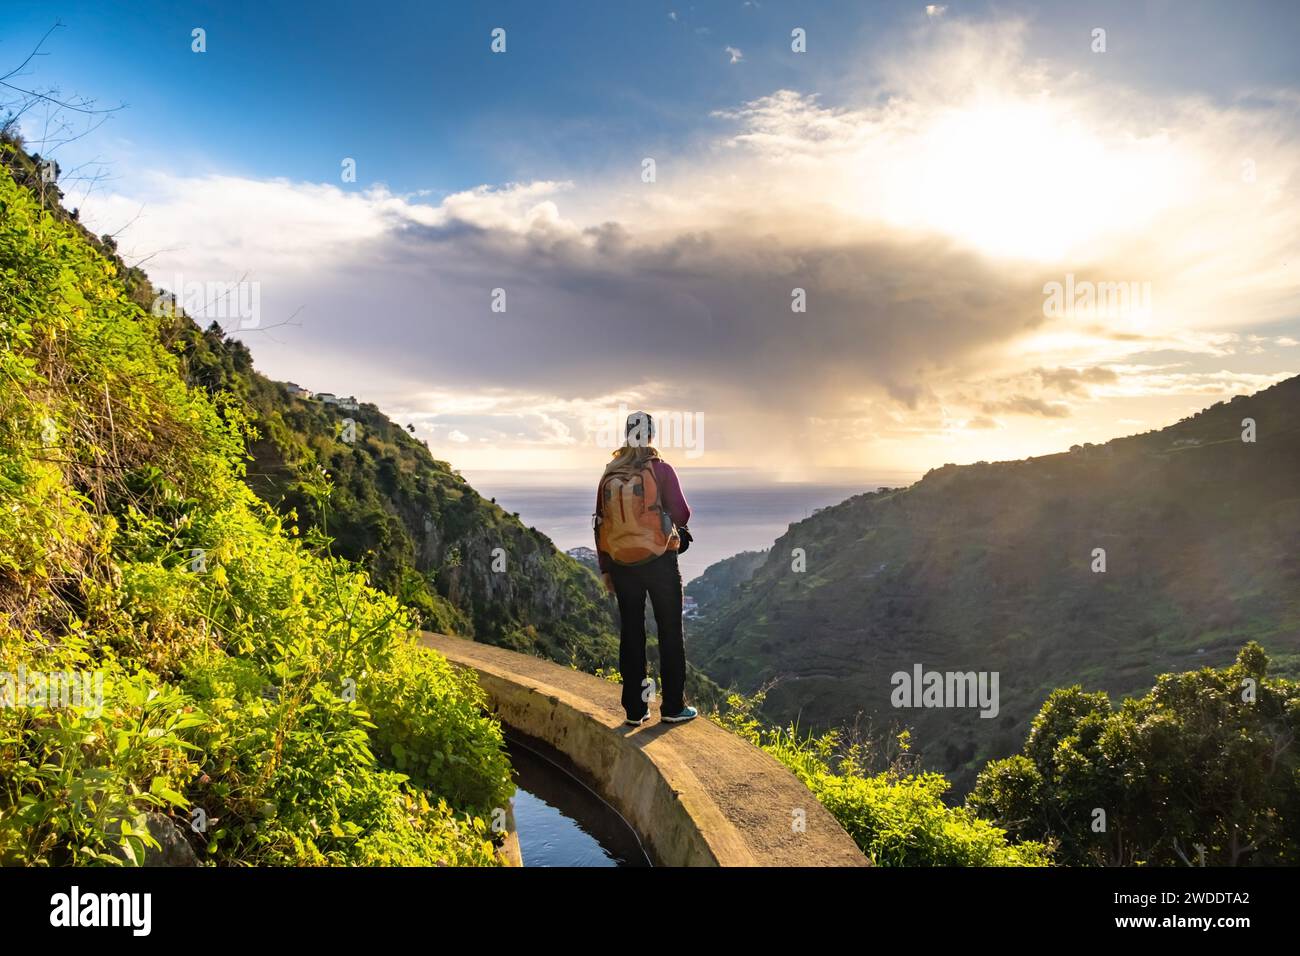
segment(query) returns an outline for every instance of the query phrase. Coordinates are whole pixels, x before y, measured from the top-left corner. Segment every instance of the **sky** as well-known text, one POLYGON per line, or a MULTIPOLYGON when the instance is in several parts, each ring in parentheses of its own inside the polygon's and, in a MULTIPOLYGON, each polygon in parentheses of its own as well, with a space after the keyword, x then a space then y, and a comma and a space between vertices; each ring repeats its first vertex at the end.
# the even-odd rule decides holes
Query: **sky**
POLYGON ((753 468, 769 480, 815 480, 830 474, 920 473, 945 463, 1020 458, 1161 427, 1232 395, 1252 392, 1300 372, 1300 104, 1300 5, 1288 3, 657 3, 8 3, 0 11, 0 75, 20 66, 52 26, 37 55, 0 90, 0 103, 37 89, 102 112, 32 108, 20 120, 26 141, 58 159, 66 202, 196 314, 247 343, 265 374, 375 403, 461 469, 546 475, 603 461, 621 415, 639 407, 660 414, 664 454, 684 468, 753 468))

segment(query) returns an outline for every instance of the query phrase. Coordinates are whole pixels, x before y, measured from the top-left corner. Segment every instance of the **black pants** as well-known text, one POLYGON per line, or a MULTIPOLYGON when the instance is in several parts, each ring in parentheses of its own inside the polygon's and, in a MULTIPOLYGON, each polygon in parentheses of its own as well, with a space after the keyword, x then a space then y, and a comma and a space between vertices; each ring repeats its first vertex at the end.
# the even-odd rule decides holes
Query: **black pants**
POLYGON ((646 660, 645 599, 649 594, 658 632, 662 681, 661 713, 675 715, 684 709, 685 658, 682 615, 683 609, 682 584, 676 551, 670 551, 646 564, 627 566, 612 564, 611 573, 620 612, 620 669, 623 680, 622 703, 629 720, 646 715, 648 706, 643 697, 643 683, 647 675, 646 660))

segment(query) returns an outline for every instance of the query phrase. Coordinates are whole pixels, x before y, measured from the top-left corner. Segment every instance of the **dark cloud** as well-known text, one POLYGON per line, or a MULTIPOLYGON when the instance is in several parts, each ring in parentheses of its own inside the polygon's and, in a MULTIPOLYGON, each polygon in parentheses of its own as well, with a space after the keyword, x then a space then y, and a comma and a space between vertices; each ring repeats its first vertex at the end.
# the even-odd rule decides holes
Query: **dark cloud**
POLYGON ((582 232, 542 226, 522 232, 451 223, 436 226, 410 225, 359 245, 346 271, 327 274, 300 288, 274 290, 295 300, 307 299, 312 354, 361 355, 388 378, 443 388, 495 387, 573 399, 610 394, 652 382, 659 390, 777 409, 788 414, 826 413, 854 395, 881 394, 912 408, 928 396, 931 383, 976 350, 1020 333, 1042 298, 1034 280, 1018 281, 945 243, 868 239, 834 244, 725 230, 687 232, 655 244, 635 243, 626 227, 612 221, 582 232), (505 290, 506 313, 491 312, 493 289, 505 290), (794 288, 806 291, 807 312, 791 311, 794 288))
POLYGON ((1086 385, 1118 382, 1119 376, 1113 369, 1099 367, 1075 368, 1063 367, 1054 369, 1038 368, 1034 370, 1045 389, 1053 389, 1063 394, 1077 395, 1086 393, 1086 385))
POLYGON ((1060 418, 1069 417, 1071 413, 1070 407, 1063 403, 1051 403, 1038 398, 1027 396, 1014 396, 1006 399, 983 403, 982 408, 984 412, 992 414, 996 413, 1034 415, 1051 418, 1060 418))

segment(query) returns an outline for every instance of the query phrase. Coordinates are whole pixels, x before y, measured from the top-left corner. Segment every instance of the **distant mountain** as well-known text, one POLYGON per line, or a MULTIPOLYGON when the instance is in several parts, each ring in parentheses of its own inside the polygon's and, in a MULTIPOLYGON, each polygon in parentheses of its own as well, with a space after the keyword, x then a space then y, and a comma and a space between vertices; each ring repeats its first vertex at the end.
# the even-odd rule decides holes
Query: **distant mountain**
POLYGON ((686 593, 695 600, 697 612, 701 618, 706 615, 711 607, 721 599, 731 594, 735 588, 749 579, 768 557, 769 551, 745 551, 712 564, 698 577, 689 582, 686 588, 686 593))
MULTIPOLYGON (((1169 428, 1024 461, 942 466, 909 488, 862 494, 790 526, 750 577, 714 599, 692 633, 692 660, 719 683, 750 690, 775 677, 782 680, 767 696, 765 715, 811 727, 850 725, 860 713, 879 730, 891 724, 915 728, 915 744, 929 766, 949 772, 963 788, 987 759, 1018 750, 1030 720, 1052 689, 1075 683, 1120 694, 1147 688, 1158 673, 1229 664, 1246 640, 1259 640, 1282 676, 1300 675, 1300 384, 1299 376, 1254 395, 1218 404, 1169 428), (975 709, 892 707, 892 675, 920 664, 926 671, 999 671, 1000 708, 996 718, 981 718, 975 709), (1257 441, 1242 441, 1244 419, 1254 419, 1257 441), (807 570, 797 571, 796 549, 804 549, 807 570), (1105 572, 1095 572, 1100 552, 1104 548, 1105 572)), ((722 561, 701 578, 743 577, 722 561)))

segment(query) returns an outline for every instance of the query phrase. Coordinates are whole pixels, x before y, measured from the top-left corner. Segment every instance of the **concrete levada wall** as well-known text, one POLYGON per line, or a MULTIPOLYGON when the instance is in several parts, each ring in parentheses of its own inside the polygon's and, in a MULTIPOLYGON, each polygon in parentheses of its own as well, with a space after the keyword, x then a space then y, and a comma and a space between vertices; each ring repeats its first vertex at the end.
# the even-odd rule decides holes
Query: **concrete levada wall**
POLYGON ((673 866, 866 866, 867 860, 852 840, 800 782, 772 758, 740 738, 702 718, 682 725, 662 724, 652 712, 652 721, 637 728, 624 724, 618 685, 544 660, 455 637, 425 634, 421 642, 448 657, 456 665, 473 669, 502 723, 551 746, 565 755, 596 790, 633 827, 657 864, 673 866))

